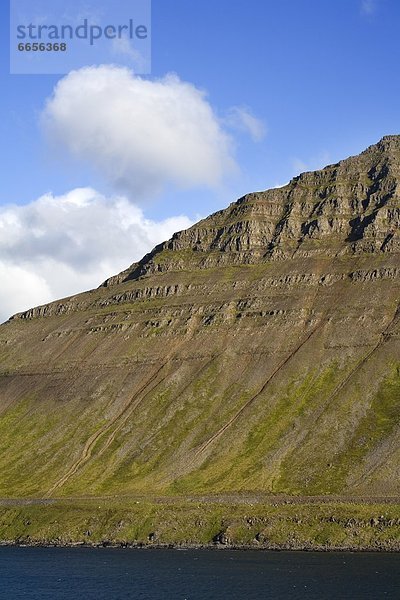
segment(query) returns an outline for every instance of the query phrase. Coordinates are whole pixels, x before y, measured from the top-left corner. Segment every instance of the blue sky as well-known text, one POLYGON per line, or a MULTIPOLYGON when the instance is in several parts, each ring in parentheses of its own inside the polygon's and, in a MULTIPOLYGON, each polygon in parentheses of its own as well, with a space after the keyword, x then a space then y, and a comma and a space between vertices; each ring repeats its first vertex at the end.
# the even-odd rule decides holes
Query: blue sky
MULTIPOLYGON (((400 4, 395 0, 203 0, 199 2, 184 0, 152 0, 152 73, 145 79, 154 82, 173 72, 182 81, 207 94, 204 100, 230 142, 226 155, 235 162, 234 169, 226 169, 216 185, 199 175, 183 185, 179 177, 166 175, 157 189, 141 191, 127 184, 122 188, 104 169, 98 155, 87 161, 70 155, 71 142, 50 143, 43 127, 43 110, 61 76, 9 74, 7 3, 2 1, 0 19, 3 50, 0 54, 1 91, 0 160, 2 175, 0 194, 0 233, 11 219, 10 204, 37 209, 36 201, 47 192, 55 202, 76 188, 90 188, 106 199, 121 193, 140 213, 140 219, 153 223, 160 236, 165 232, 160 223, 183 214, 189 222, 223 207, 244 193, 283 184, 300 171, 315 169, 360 151, 385 135, 400 132, 399 94, 400 90, 400 42, 399 38, 400 4), (254 118, 257 134, 243 123, 243 113, 254 118), (1 230, 1 213, 7 210, 8 217, 1 230)), ((15 280, 14 267, 23 268, 28 278, 37 276, 46 259, 46 240, 51 237, 47 252, 54 253, 58 233, 47 231, 32 237, 29 252, 22 253, 15 240, 7 241, 15 250, 6 254, 0 243, 0 260, 15 280)), ((16 308, 63 293, 71 293, 94 285, 96 279, 95 256, 88 263, 81 248, 82 268, 77 278, 70 277, 70 287, 52 286, 46 275, 41 293, 31 295, 23 285, 16 308)), ((138 258, 158 236, 141 237, 143 244, 132 238, 132 256, 128 260, 129 244, 115 263, 105 264, 98 275, 138 258)), ((0 296, 0 317, 15 307, 0 296)), ((65 263, 68 270, 79 269, 79 259, 66 257, 65 263)), ((47 209, 42 207, 35 214, 35 228, 40 230, 40 220, 47 209)), ((17 215, 27 228, 33 223, 21 210, 17 215)), ((75 232, 71 229, 68 239, 73 240, 75 232)), ((79 245, 86 245, 84 235, 79 245)))

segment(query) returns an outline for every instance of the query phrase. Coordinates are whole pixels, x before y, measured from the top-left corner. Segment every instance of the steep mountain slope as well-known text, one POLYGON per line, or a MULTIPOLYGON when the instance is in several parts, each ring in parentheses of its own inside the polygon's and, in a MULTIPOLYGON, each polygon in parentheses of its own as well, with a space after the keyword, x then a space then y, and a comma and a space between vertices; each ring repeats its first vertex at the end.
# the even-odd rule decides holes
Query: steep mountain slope
POLYGON ((400 494, 400 136, 388 136, 361 154, 316 172, 299 175, 283 188, 250 194, 163 243, 131 267, 94 290, 15 315, 0 328, 0 496, 68 496, 140 493, 185 494, 242 491, 246 490, 301 495, 325 494, 392 497, 400 494))

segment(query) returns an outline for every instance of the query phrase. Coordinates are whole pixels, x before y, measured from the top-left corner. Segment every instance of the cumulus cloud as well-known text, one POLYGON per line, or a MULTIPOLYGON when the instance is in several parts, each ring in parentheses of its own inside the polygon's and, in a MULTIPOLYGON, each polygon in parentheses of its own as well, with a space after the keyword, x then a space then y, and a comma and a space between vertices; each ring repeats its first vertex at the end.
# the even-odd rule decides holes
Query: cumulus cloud
POLYGON ((0 258, 0 277, 1 281, 0 294, 0 323, 4 321, 14 313, 29 307, 38 305, 52 298, 51 292, 44 278, 26 268, 22 268, 16 265, 8 263, 0 258))
POLYGON ((141 198, 158 191, 171 184, 184 188, 195 186, 219 186, 226 175, 236 168, 232 150, 233 144, 207 100, 204 92, 172 75, 152 81, 136 77, 129 69, 110 65, 88 67, 72 72, 58 82, 51 97, 47 102, 42 115, 42 123, 50 138, 76 158, 92 164, 113 184, 131 194, 132 198, 141 198))
POLYGON ((109 276, 122 270, 141 257, 158 243, 168 238, 176 231, 189 227, 192 223, 186 216, 176 216, 160 221, 146 220, 141 209, 122 196, 106 197, 91 188, 77 188, 62 196, 47 194, 28 204, 21 206, 12 205, 0 207, 0 276, 2 284, 0 290, 0 323, 15 312, 97 286, 109 276))
POLYGON ((257 142, 262 140, 265 136, 267 131, 265 123, 261 120, 253 115, 250 109, 245 106, 235 106, 230 108, 227 117, 225 121, 228 126, 239 131, 249 134, 253 141, 257 142))

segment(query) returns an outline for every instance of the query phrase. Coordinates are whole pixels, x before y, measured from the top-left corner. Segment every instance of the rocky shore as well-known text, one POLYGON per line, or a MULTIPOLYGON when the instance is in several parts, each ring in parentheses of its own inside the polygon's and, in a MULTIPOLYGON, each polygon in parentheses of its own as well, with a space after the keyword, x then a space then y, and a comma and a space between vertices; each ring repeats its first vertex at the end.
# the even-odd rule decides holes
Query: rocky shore
POLYGON ((121 499, 86 499, 77 500, 28 501, 24 504, 0 501, 0 545, 103 548, 107 547, 151 549, 164 548, 187 549, 241 549, 319 551, 400 551, 400 507, 399 503, 359 504, 325 500, 325 504, 304 500, 300 503, 284 503, 270 502, 229 504, 220 499, 215 502, 199 502, 194 500, 165 498, 133 500, 121 499))

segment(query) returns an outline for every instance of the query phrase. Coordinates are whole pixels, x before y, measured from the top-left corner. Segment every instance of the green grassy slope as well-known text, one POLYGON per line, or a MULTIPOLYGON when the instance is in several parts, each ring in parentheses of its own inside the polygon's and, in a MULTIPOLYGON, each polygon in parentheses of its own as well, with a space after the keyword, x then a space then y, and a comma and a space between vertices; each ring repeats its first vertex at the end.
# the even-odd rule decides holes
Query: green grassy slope
POLYGON ((234 544, 266 547, 365 548, 399 549, 400 444, 400 136, 389 136, 359 155, 314 173, 304 173, 283 188, 250 194, 167 241, 100 288, 24 312, 0 327, 0 540, 61 543, 154 543, 156 532, 159 543, 210 544, 221 533, 234 544))
MULTIPOLYGON (((0 496, 80 495, 137 492, 175 494, 248 490, 296 494, 399 494, 398 483, 384 467, 390 460, 397 467, 400 455, 395 440, 399 433, 400 362, 396 308, 397 281, 376 279, 361 284, 340 280, 328 286, 300 281, 291 285, 289 295, 284 295, 286 284, 270 285, 279 279, 283 264, 234 268, 232 277, 223 268, 191 274, 171 273, 117 286, 122 290, 160 287, 160 281, 179 280, 183 290, 189 280, 192 287, 178 296, 146 298, 118 305, 105 304, 112 291, 103 289, 81 296, 86 308, 66 315, 12 321, 0 328, 3 354, 0 388, 2 400, 0 426, 0 496), (368 326, 360 332, 359 321, 368 317, 368 326), (346 319, 346 333, 344 337, 342 319, 346 319), (367 306, 360 309, 360 296, 367 306), (218 282, 225 277, 225 287, 218 282)), ((339 260, 333 271, 337 273, 355 270, 366 258, 339 260)), ((321 271, 321 262, 311 259, 296 266, 310 273, 321 271)))

